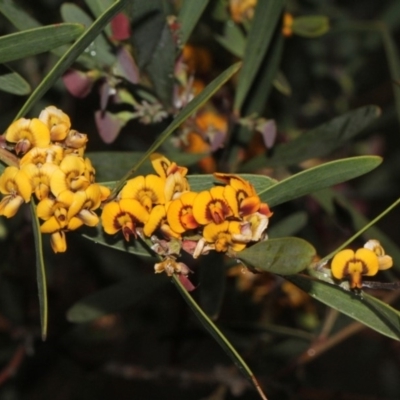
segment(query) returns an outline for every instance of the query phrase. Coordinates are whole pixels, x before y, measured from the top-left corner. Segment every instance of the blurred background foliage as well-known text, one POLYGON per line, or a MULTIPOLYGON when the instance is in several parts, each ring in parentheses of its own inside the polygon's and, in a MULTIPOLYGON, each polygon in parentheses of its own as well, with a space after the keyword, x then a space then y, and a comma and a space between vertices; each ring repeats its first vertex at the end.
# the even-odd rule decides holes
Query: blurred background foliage
MULTIPOLYGON (((186 128, 184 141, 177 135, 163 144, 162 151, 186 156, 192 172, 241 171, 261 173, 280 180, 305 168, 346 157, 371 154, 385 157, 381 167, 361 178, 276 206, 268 233, 271 238, 294 235, 308 240, 324 257, 399 197, 400 151, 398 84, 400 73, 397 44, 400 32, 400 3, 395 0, 366 0, 359 2, 324 0, 289 0, 284 11, 299 19, 283 37, 280 26, 271 30, 272 45, 261 62, 260 70, 276 71, 264 86, 265 73, 259 74, 239 108, 234 96, 240 78, 235 76, 205 107, 213 115, 214 139, 200 140, 186 128), (316 157, 293 150, 294 159, 273 161, 279 147, 344 113, 373 104, 382 110, 378 120, 376 108, 370 108, 357 119, 361 132, 347 138, 335 137, 330 142, 316 141, 312 148, 316 157), (217 136, 236 121, 232 109, 243 111, 229 138, 217 136), (317 16, 325 18, 303 22, 300 17, 317 16), (229 144, 220 149, 218 139, 229 144)), ((145 258, 96 245, 79 234, 70 233, 68 253, 54 256, 46 240, 45 247, 49 297, 49 329, 47 341, 41 342, 35 266, 35 249, 28 208, 11 220, 0 219, 0 399, 241 399, 255 399, 259 397, 221 349, 200 325, 167 278, 155 275, 145 258), (95 317, 78 304, 98 304, 97 292, 108 289, 100 300, 109 302, 95 317)), ((214 254, 193 266, 194 296, 248 362, 270 399, 398 399, 400 395, 400 342, 385 337, 309 297, 290 282, 272 274, 252 274, 214 254)), ((88 147, 101 180, 117 180, 133 163, 133 155, 103 152, 144 152, 180 109, 173 92, 182 90, 188 82, 175 89, 172 80, 162 80, 163 74, 177 73, 175 62, 182 38, 174 37, 175 19, 171 20, 164 36, 165 15, 174 15, 184 1, 151 1, 146 3, 160 18, 161 45, 170 47, 169 56, 152 62, 152 52, 141 45, 160 38, 144 23, 135 20, 141 1, 133 2, 126 13, 132 24, 132 35, 120 41, 139 50, 134 60, 142 73, 140 81, 135 81, 135 62, 123 61, 120 66, 130 67, 129 79, 115 80, 116 43, 109 25, 103 38, 106 53, 90 57, 91 47, 74 66, 76 72, 101 71, 92 87, 85 81, 86 96, 75 97, 61 78, 29 112, 34 116, 51 103, 69 115, 75 128, 90 135, 88 147), (155 105, 158 118, 143 123, 134 106, 139 99, 155 105), (115 93, 134 98, 122 103, 115 101, 115 93), (100 131, 110 132, 110 126, 118 126, 111 138, 100 131), (94 118, 100 108, 104 120, 94 118), (107 94, 113 93, 106 106, 107 94)), ((228 0, 208 2, 182 53, 189 72, 186 78, 203 87, 241 57, 253 17, 250 10, 240 22, 230 12, 228 0)), ((0 1, 0 5, 16 4, 42 25, 77 21, 77 6, 93 17, 89 4, 103 6, 109 2, 39 0, 35 1, 0 1)), ((20 74, 33 89, 38 86, 60 56, 57 51, 8 62, 8 67, 20 74)), ((379 281, 398 281, 399 211, 392 211, 369 236, 385 240, 397 265, 388 273, 379 275, 379 281)), ((0 128, 3 133, 23 105, 26 98, 2 91, 0 128)), ((398 308, 398 293, 375 290, 371 293, 398 308)), ((20 31, 4 15, 0 15, 0 35, 20 31)), ((191 121, 201 130, 202 121, 191 121)))

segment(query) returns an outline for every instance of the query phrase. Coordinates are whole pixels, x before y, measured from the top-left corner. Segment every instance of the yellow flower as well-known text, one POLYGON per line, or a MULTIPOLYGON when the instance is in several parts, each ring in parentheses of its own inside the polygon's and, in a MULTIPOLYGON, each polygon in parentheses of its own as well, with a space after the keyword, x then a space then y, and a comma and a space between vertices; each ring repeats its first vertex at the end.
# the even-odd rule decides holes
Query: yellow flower
POLYGON ((10 125, 6 132, 5 137, 8 142, 15 143, 15 150, 17 154, 24 154, 33 147, 47 147, 50 143, 50 133, 48 127, 43 122, 36 118, 32 119, 33 120, 21 118, 10 125))
POLYGON ((45 163, 42 165, 40 167, 32 163, 28 163, 21 167, 21 171, 23 171, 28 177, 31 183, 32 189, 36 196, 39 201, 49 196, 50 191, 50 180, 53 173, 59 169, 57 165, 49 163, 45 163))
POLYGON ((234 191, 231 186, 227 185, 228 186, 216 186, 207 191, 203 191, 199 193, 194 200, 193 207, 193 214, 196 221, 202 225, 206 225, 211 222, 218 224, 222 223, 230 216, 238 217, 238 206, 234 191))
POLYGON ((172 162, 165 157, 158 153, 153 153, 150 157, 153 167, 157 173, 161 178, 165 180, 164 186, 165 188, 165 201, 169 201, 178 197, 184 192, 189 190, 189 185, 186 176, 188 169, 185 167, 178 166, 175 162, 172 162))
POLYGON ((162 223, 166 216, 166 212, 165 207, 164 205, 158 205, 151 209, 148 221, 144 224, 143 232, 145 236, 150 237, 155 231, 157 229, 162 225, 162 223))
POLYGON ((332 275, 337 279, 341 279, 348 278, 350 281, 350 288, 362 288, 362 275, 371 276, 377 274, 379 267, 378 257, 372 250, 365 248, 360 248, 355 252, 350 249, 346 249, 339 252, 333 257, 331 264, 332 275))
POLYGON ((169 205, 167 211, 167 220, 170 227, 175 233, 180 233, 197 228, 198 224, 194 217, 193 212, 193 204, 196 197, 198 193, 192 192, 185 192, 177 199, 172 201, 169 205))
POLYGON ((137 236, 136 230, 138 226, 141 226, 147 222, 149 218, 149 214, 147 210, 138 200, 132 199, 120 199, 122 200, 109 202, 104 206, 101 217, 103 229, 106 233, 111 235, 116 233, 121 229, 125 239, 125 240, 129 241, 131 235, 137 236))
POLYGON ((70 119, 68 115, 63 112, 62 110, 58 109, 54 106, 48 106, 40 113, 39 118, 42 122, 46 124, 50 131, 50 135, 51 141, 61 141, 65 139, 70 129, 71 125, 70 119))
MULTIPOLYGON (((85 149, 87 141, 88 141, 87 135, 83 133, 81 133, 75 130, 70 130, 67 135, 67 136, 64 141, 64 145, 68 148, 72 149, 73 150, 85 149)), ((83 154, 78 154, 81 155, 83 154)))
POLYGON ((101 201, 101 192, 100 185, 94 183, 89 186, 84 190, 74 193, 73 199, 68 210, 67 216, 70 220, 73 216, 78 218, 86 225, 91 226, 95 226, 99 223, 99 218, 94 211, 100 207, 101 201))
POLYGON ((86 189, 89 185, 88 179, 84 176, 85 168, 85 163, 82 157, 71 155, 66 155, 60 164, 58 169, 53 174, 50 181, 50 185, 51 191, 55 197, 60 197, 61 195, 70 197, 75 192, 86 189))
POLYGON ((232 20, 237 23, 241 23, 252 19, 254 14, 254 9, 257 3, 257 0, 229 0, 229 9, 231 14, 232 20))
POLYGON ((32 191, 32 186, 28 176, 22 171, 16 167, 12 166, 6 168, 0 178, 0 192, 6 196, 2 200, 0 203, 0 215, 4 215, 8 218, 14 216, 23 202, 28 203, 30 199, 32 191))
POLYGON ((65 252, 67 248, 66 237, 65 232, 61 230, 55 232, 51 234, 50 239, 50 243, 52 248, 55 253, 64 252, 65 252))
POLYGON ((226 252, 229 250, 235 251, 235 252, 243 250, 246 246, 246 244, 235 241, 234 236, 240 234, 241 230, 240 222, 236 221, 225 221, 220 224, 211 223, 205 226, 203 232, 203 236, 206 242, 212 245, 213 248, 218 252, 226 252))
POLYGON ((293 32, 292 28, 294 19, 292 14, 286 12, 283 16, 283 21, 282 34, 287 37, 288 37, 292 36, 293 32))
POLYGON ((21 167, 27 164, 31 163, 36 165, 39 167, 46 163, 51 163, 57 165, 59 165, 64 156, 62 147, 55 145, 50 145, 44 148, 34 147, 30 150, 21 158, 20 163, 21 167))
POLYGON ((58 201, 58 200, 53 198, 47 197, 42 200, 38 203, 36 211, 39 218, 45 221, 41 226, 41 233, 53 233, 62 229, 73 230, 78 228, 84 224, 77 218, 68 218, 68 211, 71 203, 58 201))
POLYGON ((370 249, 371 250, 378 256, 379 266, 379 270, 385 270, 391 268, 393 265, 393 258, 385 254, 385 251, 378 240, 372 239, 370 240, 364 244, 364 248, 370 249))
POLYGON ((255 190, 253 185, 239 176, 231 174, 215 173, 214 174, 215 177, 223 181, 234 189, 235 193, 235 196, 239 206, 239 214, 242 216, 250 215, 258 211, 260 207, 261 202, 255 190))
POLYGON ((138 201, 149 213, 153 206, 154 205, 161 204, 165 204, 165 199, 164 190, 165 180, 158 176, 151 174, 146 176, 139 176, 129 180, 121 191, 120 196, 121 199, 134 199, 138 201))

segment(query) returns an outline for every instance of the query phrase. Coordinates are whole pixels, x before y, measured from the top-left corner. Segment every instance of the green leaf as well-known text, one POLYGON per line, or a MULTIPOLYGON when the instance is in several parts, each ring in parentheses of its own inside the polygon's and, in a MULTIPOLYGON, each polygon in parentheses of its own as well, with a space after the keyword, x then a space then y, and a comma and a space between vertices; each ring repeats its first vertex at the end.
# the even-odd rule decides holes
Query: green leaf
POLYGON ((260 198, 271 206, 274 206, 302 196, 339 183, 344 182, 364 174, 377 167, 382 161, 381 157, 375 156, 359 156, 333 161, 308 169, 283 180, 259 193, 260 198))
POLYGON ((209 1, 210 0, 186 0, 181 3, 181 7, 178 14, 178 20, 180 23, 180 30, 181 34, 180 36, 180 40, 183 46, 187 42, 192 32, 200 18, 209 1))
POLYGON ((99 225, 85 231, 82 236, 94 242, 95 243, 121 251, 137 255, 144 258, 155 257, 148 248, 148 247, 138 240, 131 240, 130 242, 126 242, 120 232, 115 235, 109 235, 104 232, 103 228, 99 225))
POLYGON ((309 243, 302 239, 294 237, 286 237, 288 238, 271 239, 257 243, 246 249, 237 253, 236 256, 247 265, 258 270, 265 271, 282 275, 288 275, 297 273, 309 267, 316 254, 314 247, 309 243))
MULTIPOLYGON (((110 47, 102 34, 99 34, 87 50, 91 56, 93 53, 93 58, 97 59, 99 63, 106 66, 110 66, 116 61, 116 57, 110 52, 110 47)), ((76 5, 72 3, 64 3, 61 7, 61 13, 62 17, 65 22, 77 22, 83 25, 86 29, 93 24, 93 19, 86 14, 81 8, 76 5)))
MULTIPOLYGON (((188 180, 192 191, 199 192, 203 190, 207 190, 214 186, 215 183, 221 183, 212 175, 189 175, 188 180)), ((239 174, 237 175, 248 181, 253 185, 257 193, 263 191, 270 186, 275 185, 277 181, 273 179, 263 175, 249 174, 239 174)))
POLYGON ((285 278, 306 292, 311 296, 323 303, 337 310, 362 323, 380 333, 391 338, 398 340, 400 339, 400 312, 379 300, 365 293, 358 295, 351 291, 347 291, 336 285, 328 284, 330 283, 314 280, 306 276, 301 276, 298 275, 285 278))
POLYGON ((380 115, 380 109, 376 106, 370 105, 348 112, 325 123, 316 128, 302 134, 295 139, 288 143, 275 145, 272 156, 267 159, 264 155, 256 157, 241 167, 242 171, 251 171, 261 166, 265 167, 288 166, 298 164, 303 161, 312 158, 324 157, 342 145, 361 132, 380 115))
MULTIPOLYGON (((116 152, 88 152, 84 154, 91 160, 96 172, 96 180, 99 182, 117 181, 132 165, 139 162, 143 158, 144 154, 143 152, 116 152)), ((182 166, 190 166, 202 159, 205 156, 201 154, 175 153, 165 153, 164 156, 182 166)), ((137 172, 137 174, 145 174, 154 173, 154 169, 148 159, 137 172)))
POLYGON ((140 70, 145 70, 148 74, 153 84, 155 91, 168 111, 171 106, 174 80, 173 76, 174 72, 174 67, 177 54, 177 47, 167 22, 167 16, 172 14, 168 14, 168 9, 163 9, 169 5, 161 0, 148 0, 146 1, 134 1, 131 5, 131 16, 133 20, 133 34, 131 38, 134 47, 137 53, 136 59, 140 70))
POLYGON ((76 303, 67 311, 67 320, 74 323, 84 323, 89 322, 108 314, 118 312, 131 306, 160 289, 164 285, 169 283, 165 276, 157 276, 153 274, 146 276, 140 276, 133 278, 127 279, 122 282, 118 283, 96 292, 80 300, 76 303))
POLYGON ((26 95, 30 93, 31 89, 29 83, 16 72, 11 72, 0 75, 0 90, 16 95, 26 95))
POLYGON ((13 0, 0 0, 0 11, 16 28, 20 30, 31 29, 36 28, 41 25, 24 10, 13 0))
POLYGON ((290 215, 286 217, 282 220, 276 223, 274 222, 268 229, 268 236, 271 238, 289 236, 295 234, 303 228, 307 223, 308 219, 307 212, 300 211, 290 215))
POLYGON ((21 109, 15 118, 17 120, 26 114, 31 108, 54 84, 79 56, 101 32, 105 25, 120 11, 121 11, 128 1, 129 0, 120 0, 116 2, 99 17, 90 28, 85 31, 60 59, 30 96, 21 109))
POLYGON ((224 27, 224 31, 223 35, 215 35, 215 40, 227 50, 237 57, 243 58, 245 52, 246 42, 246 38, 243 32, 240 27, 231 20, 230 20, 225 23, 224 27))
POLYGON ((244 63, 243 67, 239 74, 238 83, 234 104, 234 110, 239 114, 246 97, 259 70, 259 68, 269 47, 276 26, 281 17, 281 13, 285 2, 282 0, 259 0, 255 9, 254 16, 248 36, 246 47, 243 59, 244 63))
POLYGON ((190 116, 199 108, 210 99, 215 92, 223 85, 237 72, 241 65, 241 63, 236 63, 227 69, 210 83, 207 87, 181 110, 172 122, 160 135, 157 139, 143 156, 141 160, 119 181, 113 191, 113 195, 116 195, 122 188, 127 180, 133 176, 137 170, 152 153, 156 151, 161 144, 190 116))
MULTIPOLYGON (((97 18, 108 8, 112 5, 114 1, 112 0, 85 0, 85 2, 88 7, 95 18, 97 18)), ((108 24, 107 24, 104 30, 109 38, 112 34, 110 25, 108 24)))
POLYGON ((172 280, 183 298, 199 320, 200 322, 232 360, 239 369, 249 380, 252 383, 262 399, 267 400, 265 395, 259 385, 253 373, 239 354, 229 341, 212 321, 207 316, 184 287, 177 276, 173 274, 172 280))
POLYGON ((293 33, 305 37, 310 38, 314 38, 322 35, 329 31, 329 19, 325 16, 321 16, 315 15, 313 16, 303 16, 294 18, 292 28, 293 33))
POLYGON ((74 40, 82 33, 84 29, 82 25, 75 23, 66 23, 64 24, 56 24, 27 30, 20 32, 7 35, 0 37, 0 63, 4 63, 31 56, 48 51, 74 40))
POLYGON ((30 205, 32 220, 32 225, 34 237, 35 244, 36 264, 36 272, 38 291, 40 311, 41 328, 41 332, 42 340, 46 340, 47 335, 48 319, 48 302, 47 293, 46 270, 44 262, 42 246, 42 238, 40 230, 40 224, 37 215, 36 211, 36 207, 33 200, 31 200, 30 205))

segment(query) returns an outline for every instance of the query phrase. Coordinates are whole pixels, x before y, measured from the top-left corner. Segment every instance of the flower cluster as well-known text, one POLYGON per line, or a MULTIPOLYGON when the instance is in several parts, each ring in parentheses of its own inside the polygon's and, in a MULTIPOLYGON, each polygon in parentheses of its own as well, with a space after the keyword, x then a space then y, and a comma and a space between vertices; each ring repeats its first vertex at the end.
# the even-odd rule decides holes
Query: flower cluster
POLYGON ((83 225, 94 226, 98 224, 99 218, 94 212, 109 195, 109 189, 105 187, 95 183, 95 171, 89 159, 83 157, 87 141, 87 135, 71 129, 70 117, 54 106, 49 106, 40 113, 39 118, 28 119, 22 118, 11 124, 5 133, 4 138, 10 150, 14 150, 18 158, 18 165, 7 167, 0 178, 0 191, 4 196, 0 204, 0 214, 9 218, 15 215, 22 203, 28 203, 33 193, 38 202, 37 207, 37 216, 44 221, 41 226, 41 232, 51 234, 51 246, 55 252, 64 252, 66 248, 65 232, 76 229, 83 225))
POLYGON ((182 272, 182 266, 171 258, 171 253, 178 254, 179 250, 171 251, 171 246, 165 243, 179 243, 179 247, 189 252, 196 258, 212 250, 233 254, 244 249, 248 243, 260 241, 266 237, 265 233, 271 213, 267 204, 261 202, 252 184, 238 176, 230 174, 215 173, 214 176, 222 183, 207 190, 196 192, 191 190, 186 177, 187 169, 178 165, 159 154, 155 153, 150 157, 156 174, 135 177, 127 182, 115 200, 108 203, 104 206, 101 218, 105 233, 114 234, 120 230, 127 241, 133 236, 152 238, 154 244, 160 254, 167 255, 167 261, 156 266, 156 271, 182 272), (159 240, 157 236, 153 236, 157 231, 167 240, 159 240))
POLYGON ((393 261, 391 257, 385 254, 385 251, 378 241, 373 239, 365 243, 364 247, 354 251, 350 249, 346 249, 338 252, 333 258, 331 264, 331 271, 334 278, 339 279, 349 279, 351 289, 362 289, 362 276, 374 276, 381 270, 389 269, 393 265, 393 261))

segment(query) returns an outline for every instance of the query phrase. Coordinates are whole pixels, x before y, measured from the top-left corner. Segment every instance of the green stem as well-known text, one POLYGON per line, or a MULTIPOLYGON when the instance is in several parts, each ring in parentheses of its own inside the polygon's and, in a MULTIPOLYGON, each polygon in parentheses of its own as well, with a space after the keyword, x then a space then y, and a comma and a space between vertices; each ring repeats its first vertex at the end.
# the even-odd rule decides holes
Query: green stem
POLYGON ((374 225, 387 214, 399 204, 400 204, 400 198, 399 198, 374 219, 367 224, 361 229, 352 236, 340 246, 335 250, 326 256, 321 260, 317 264, 321 264, 333 257, 334 255, 346 247, 357 238, 374 225))
POLYGON ((263 392, 252 371, 229 341, 210 319, 184 287, 180 281, 177 275, 172 275, 172 281, 184 299, 194 312, 200 321, 232 359, 239 368, 248 378, 254 386, 263 400, 267 400, 266 396, 263 392))

